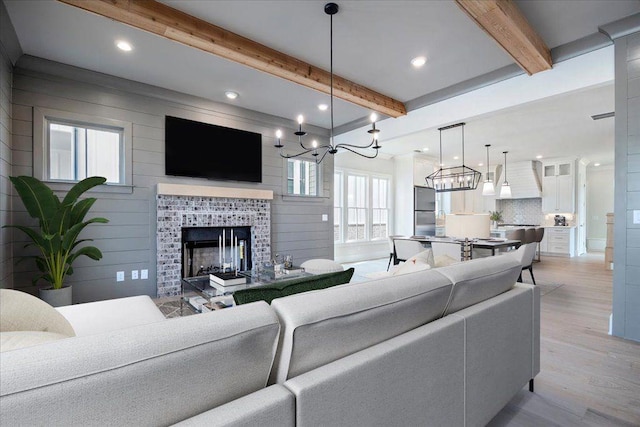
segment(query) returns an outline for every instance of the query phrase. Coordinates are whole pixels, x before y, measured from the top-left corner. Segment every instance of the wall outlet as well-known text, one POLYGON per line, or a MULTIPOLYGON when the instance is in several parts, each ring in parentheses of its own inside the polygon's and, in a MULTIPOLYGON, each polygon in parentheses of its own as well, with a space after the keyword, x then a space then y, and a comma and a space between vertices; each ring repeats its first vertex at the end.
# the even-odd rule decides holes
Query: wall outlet
POLYGON ((141 272, 140 278, 143 280, 148 279, 148 269, 142 269, 141 272))
POLYGON ((124 280, 125 276, 125 272, 123 271, 118 271, 116 277, 117 282, 125 281, 124 280))
POLYGON ((137 280, 138 278, 138 272, 139 274, 138 270, 132 270, 131 275, 132 280, 137 280))
POLYGON ((324 222, 328 221, 328 214, 322 214, 322 221, 324 222))

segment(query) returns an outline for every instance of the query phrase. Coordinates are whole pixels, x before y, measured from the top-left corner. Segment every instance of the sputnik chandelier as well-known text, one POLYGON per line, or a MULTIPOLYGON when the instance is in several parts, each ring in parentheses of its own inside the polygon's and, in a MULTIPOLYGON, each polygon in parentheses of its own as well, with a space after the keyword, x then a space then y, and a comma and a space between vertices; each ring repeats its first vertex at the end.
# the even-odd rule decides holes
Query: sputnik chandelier
POLYGON ((294 158, 306 155, 314 156, 316 164, 322 162, 328 153, 333 155, 337 153, 340 148, 351 152, 363 157, 371 159, 377 157, 378 151, 381 147, 378 142, 378 135, 380 131, 376 126, 377 115, 373 112, 370 117, 373 126, 367 131, 372 137, 370 144, 361 145, 344 143, 334 144, 334 112, 333 79, 333 16, 338 12, 339 8, 336 3, 327 3, 324 7, 324 12, 330 16, 330 121, 330 129, 329 144, 323 145, 319 145, 317 141, 313 140, 310 145, 306 145, 303 138, 307 133, 301 128, 305 118, 301 115, 297 116, 298 130, 294 133, 298 138, 298 143, 302 151, 295 153, 286 152, 281 140, 283 134, 281 130, 276 130, 276 135, 277 143, 273 146, 279 149, 280 156, 287 159, 294 158), (374 151, 364 151, 370 149, 374 151))

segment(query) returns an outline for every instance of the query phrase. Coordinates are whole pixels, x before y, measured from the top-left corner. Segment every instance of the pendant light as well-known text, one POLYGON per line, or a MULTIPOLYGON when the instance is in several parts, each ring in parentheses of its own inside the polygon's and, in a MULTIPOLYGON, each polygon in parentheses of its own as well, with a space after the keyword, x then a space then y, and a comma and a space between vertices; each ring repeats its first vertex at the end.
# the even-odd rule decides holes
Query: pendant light
POLYGON ((507 177, 507 162, 506 157, 507 151, 503 152, 505 158, 504 169, 505 174, 503 183, 501 189, 500 194, 500 198, 504 199, 506 198, 510 198, 512 197, 511 188, 508 182, 507 177))
POLYGON ((440 169, 425 177, 426 183, 426 187, 434 189, 437 193, 444 192, 475 190, 477 187, 481 177, 481 173, 471 168, 467 167, 464 163, 464 130, 465 122, 459 123, 439 128, 440 136, 440 169), (462 157, 462 165, 447 168, 443 168, 442 155, 442 131, 451 129, 461 127, 462 157))
POLYGON ((489 150, 490 144, 486 144, 485 147, 486 147, 487 155, 487 169, 486 178, 483 185, 482 195, 485 196, 494 196, 495 194, 495 190, 494 185, 492 181, 489 177, 489 150))

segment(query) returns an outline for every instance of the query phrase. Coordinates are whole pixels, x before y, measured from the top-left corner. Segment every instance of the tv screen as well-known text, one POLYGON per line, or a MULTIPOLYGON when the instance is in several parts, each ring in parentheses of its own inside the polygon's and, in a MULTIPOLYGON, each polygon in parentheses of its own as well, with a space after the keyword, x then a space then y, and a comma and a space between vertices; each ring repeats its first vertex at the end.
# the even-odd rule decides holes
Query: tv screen
POLYGON ((205 178, 213 180, 227 180, 257 182, 262 182, 262 141, 261 134, 209 124, 194 121, 170 116, 165 117, 165 175, 196 177, 205 178))

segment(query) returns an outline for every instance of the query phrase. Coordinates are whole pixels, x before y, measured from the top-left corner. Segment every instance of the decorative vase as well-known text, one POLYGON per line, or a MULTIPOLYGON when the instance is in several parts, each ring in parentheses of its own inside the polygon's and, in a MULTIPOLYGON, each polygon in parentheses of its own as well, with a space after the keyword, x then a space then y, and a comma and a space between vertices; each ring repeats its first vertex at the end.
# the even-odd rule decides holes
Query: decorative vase
POLYGON ((498 226, 498 222, 494 220, 494 221, 491 222, 491 227, 492 229, 496 229, 498 226))
POLYGON ((72 287, 71 285, 65 286, 59 289, 47 288, 39 290, 39 298, 51 305, 51 306, 56 307, 64 306, 72 304, 72 287))

